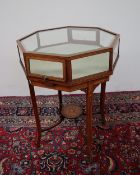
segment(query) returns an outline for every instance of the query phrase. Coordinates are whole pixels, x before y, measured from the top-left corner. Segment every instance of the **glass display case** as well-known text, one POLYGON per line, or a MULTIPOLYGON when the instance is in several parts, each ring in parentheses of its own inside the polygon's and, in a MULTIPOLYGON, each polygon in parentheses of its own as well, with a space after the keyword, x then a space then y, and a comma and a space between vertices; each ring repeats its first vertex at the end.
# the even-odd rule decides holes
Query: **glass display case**
POLYGON ((28 76, 35 77, 46 78, 49 80, 55 80, 64 82, 71 81, 73 82, 81 78, 87 77, 92 79, 96 77, 96 75, 111 74, 115 66, 119 53, 119 35, 113 33, 100 28, 84 27, 62 27, 64 28, 49 29, 35 32, 17 41, 19 45, 20 51, 20 56, 22 59, 22 63, 25 65, 28 76))
POLYGON ((67 26, 64 27, 42 30, 37 31, 22 38, 17 41, 18 50, 19 54, 20 62, 25 73, 28 81, 33 105, 35 113, 35 117, 37 125, 38 133, 38 146, 40 143, 41 131, 40 120, 37 111, 37 106, 35 97, 34 86, 44 87, 53 89, 58 90, 58 92, 60 103, 60 110, 62 107, 62 96, 61 91, 66 91, 68 92, 78 90, 83 90, 86 94, 86 115, 87 121, 86 125, 87 129, 87 134, 88 154, 91 150, 92 118, 92 109, 91 105, 93 97, 93 92, 96 87, 101 83, 101 115, 104 116, 104 110, 105 88, 106 82, 112 74, 118 60, 119 56, 119 50, 120 38, 119 34, 114 33, 110 31, 97 27, 87 27, 67 26))

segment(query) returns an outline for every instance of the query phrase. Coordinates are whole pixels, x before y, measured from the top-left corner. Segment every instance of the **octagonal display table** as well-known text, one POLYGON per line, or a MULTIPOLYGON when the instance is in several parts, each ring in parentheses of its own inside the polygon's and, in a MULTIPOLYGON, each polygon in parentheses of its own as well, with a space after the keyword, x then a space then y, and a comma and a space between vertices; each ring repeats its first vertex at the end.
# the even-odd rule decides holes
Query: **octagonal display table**
MULTIPOLYGON (((102 119, 102 123, 105 123, 104 112, 105 91, 106 83, 109 79, 112 74, 116 64, 119 57, 119 48, 120 38, 118 34, 96 27, 85 27, 68 26, 64 27, 42 30, 37 31, 29 35, 17 40, 17 45, 19 54, 20 62, 27 78, 29 86, 35 117, 38 135, 37 140, 37 146, 40 146, 41 134, 42 130, 38 113, 34 87, 35 86, 43 87, 58 90, 60 112, 62 109, 62 95, 61 91, 65 91, 70 92, 78 90, 83 90, 86 94, 86 123, 87 145, 87 151, 88 155, 92 155, 91 153, 91 149, 93 134, 92 130, 93 122, 93 94, 94 90, 97 86, 101 84, 101 89, 100 104, 102 119)), ((53 126, 46 129, 50 129, 55 126, 61 122, 64 116, 60 115, 60 120, 53 126)))

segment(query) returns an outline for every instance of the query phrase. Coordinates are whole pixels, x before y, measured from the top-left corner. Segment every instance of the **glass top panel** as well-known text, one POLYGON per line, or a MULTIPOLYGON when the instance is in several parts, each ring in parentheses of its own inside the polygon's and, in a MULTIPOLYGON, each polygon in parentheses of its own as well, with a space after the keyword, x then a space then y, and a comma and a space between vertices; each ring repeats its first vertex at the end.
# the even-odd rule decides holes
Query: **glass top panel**
POLYGON ((68 43, 65 44, 55 45, 54 46, 44 47, 36 50, 36 52, 47 53, 52 54, 65 55, 69 55, 83 52, 88 51, 94 50, 100 48, 99 46, 95 45, 91 46, 93 45, 80 44, 68 43))
POLYGON ((21 40, 21 43, 25 50, 28 51, 47 54, 58 55, 62 55, 66 56, 73 55, 77 55, 77 54, 95 50, 99 48, 110 47, 110 46, 115 38, 115 35, 112 34, 96 28, 68 27, 64 28, 41 31, 29 36, 24 39, 21 40))

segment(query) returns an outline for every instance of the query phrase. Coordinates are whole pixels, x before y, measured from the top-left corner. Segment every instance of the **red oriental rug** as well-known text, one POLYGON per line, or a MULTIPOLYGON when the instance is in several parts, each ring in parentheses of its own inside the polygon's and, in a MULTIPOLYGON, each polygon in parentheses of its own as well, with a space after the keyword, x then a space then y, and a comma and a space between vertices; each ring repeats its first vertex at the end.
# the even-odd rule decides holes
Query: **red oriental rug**
MULTIPOLYGON (((94 133, 93 138, 93 154, 94 160, 90 164, 87 160, 86 149, 85 116, 84 114, 78 118, 77 122, 71 119, 66 119, 59 125, 53 129, 43 133, 42 134, 41 146, 38 150, 35 145, 36 128, 33 113, 31 102, 29 97, 1 97, 0 100, 0 175, 139 175, 140 173, 140 96, 140 91, 135 92, 129 92, 107 93, 105 105, 106 117, 108 128, 103 128, 99 126, 100 121, 99 94, 95 94, 94 111, 94 122, 93 129, 94 133)), ((58 119, 59 115, 58 104, 58 96, 37 96, 38 109, 41 119, 41 123, 43 127, 49 126, 58 119)), ((83 111, 85 114, 85 95, 63 95, 63 104, 74 102, 79 104, 83 107, 83 111)))

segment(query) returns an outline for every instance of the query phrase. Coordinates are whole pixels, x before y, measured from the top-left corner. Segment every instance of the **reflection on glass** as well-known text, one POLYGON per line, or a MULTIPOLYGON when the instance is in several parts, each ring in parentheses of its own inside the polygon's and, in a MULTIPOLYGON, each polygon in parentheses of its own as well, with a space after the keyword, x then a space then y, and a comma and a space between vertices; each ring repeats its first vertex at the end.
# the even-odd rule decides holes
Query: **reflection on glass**
POLYGON ((95 74, 106 71, 110 70, 109 69, 109 52, 105 52, 107 53, 98 54, 100 55, 95 55, 91 56, 78 59, 72 60, 72 79, 76 79, 82 77, 95 74))
POLYGON ((119 41, 116 45, 116 46, 113 51, 113 64, 114 64, 116 59, 118 55, 119 43, 119 41))
POLYGON ((72 29, 72 39, 75 40, 79 40, 92 41, 96 41, 96 31, 92 30, 77 30, 79 29, 75 30, 77 29, 72 29))
POLYGON ((115 35, 102 31, 100 31, 100 45, 102 45, 102 47, 109 47, 112 43, 115 38, 115 35))
POLYGON ((56 29, 58 30, 54 30, 39 32, 40 47, 41 46, 47 46, 55 44, 59 44, 68 42, 67 29, 56 29))
POLYGON ((20 47, 18 47, 19 55, 20 60, 21 59, 23 65, 25 66, 23 54, 23 52, 22 52, 20 47))
POLYGON ((62 63, 58 62, 45 61, 41 60, 30 59, 30 72, 34 74, 49 76, 57 77, 59 78, 63 78, 63 67, 62 63))
POLYGON ((29 51, 33 51, 38 48, 37 35, 35 34, 27 38, 22 40, 21 42, 25 50, 29 51))

